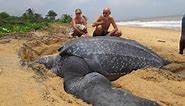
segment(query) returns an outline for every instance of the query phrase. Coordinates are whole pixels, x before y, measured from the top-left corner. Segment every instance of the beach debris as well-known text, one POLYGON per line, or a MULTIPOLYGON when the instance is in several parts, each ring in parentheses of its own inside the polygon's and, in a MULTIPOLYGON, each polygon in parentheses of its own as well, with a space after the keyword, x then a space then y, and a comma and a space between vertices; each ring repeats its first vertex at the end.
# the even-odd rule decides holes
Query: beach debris
POLYGON ((159 42, 165 43, 167 41, 161 40, 156 40, 159 42))
POLYGON ((3 71, 1 70, 3 69, 0 69, 0 73, 1 75, 3 71))

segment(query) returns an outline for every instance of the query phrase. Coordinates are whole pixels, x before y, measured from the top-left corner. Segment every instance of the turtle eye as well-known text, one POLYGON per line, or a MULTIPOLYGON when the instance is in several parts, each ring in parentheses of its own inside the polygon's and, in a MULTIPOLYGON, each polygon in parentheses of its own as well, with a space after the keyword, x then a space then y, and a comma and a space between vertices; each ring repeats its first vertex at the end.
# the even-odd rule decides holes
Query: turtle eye
POLYGON ((64 47, 60 47, 58 50, 59 53, 63 48, 64 47))

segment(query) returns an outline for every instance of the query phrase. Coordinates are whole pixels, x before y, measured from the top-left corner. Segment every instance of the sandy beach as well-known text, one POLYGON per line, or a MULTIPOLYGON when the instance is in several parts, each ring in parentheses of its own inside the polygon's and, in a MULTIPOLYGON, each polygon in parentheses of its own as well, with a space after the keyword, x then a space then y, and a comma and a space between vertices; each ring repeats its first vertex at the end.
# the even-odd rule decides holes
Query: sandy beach
MULTIPOLYGON (((42 106, 85 106, 89 105, 81 100, 76 98, 69 94, 64 91, 63 84, 63 79, 55 75, 42 67, 37 68, 44 71, 41 75, 29 68, 21 66, 19 62, 20 60, 17 54, 21 47, 23 47, 23 44, 32 45, 32 49, 39 52, 40 56, 48 54, 52 54, 60 45, 62 41, 58 41, 56 36, 53 36, 57 39, 53 39, 46 43, 37 43, 40 47, 39 48, 35 46, 27 40, 23 39, 8 38, 0 40, 0 106, 36 106, 34 105, 42 106), (48 51, 49 48, 53 48, 53 51, 48 51), (48 50, 46 53, 41 50, 48 50)), ((119 27, 123 34, 121 37, 134 40, 149 48, 154 51, 162 57, 173 63, 165 67, 165 69, 148 68, 136 70, 129 74, 121 77, 117 81, 112 82, 115 87, 122 89, 126 89, 138 96, 152 100, 158 103, 163 106, 185 106, 185 79, 177 75, 185 75, 185 55, 179 55, 178 52, 179 45, 180 31, 164 29, 145 28, 133 27, 123 27, 119 27)), ((47 32, 42 31, 38 31, 33 33, 34 36, 47 36, 52 35, 47 32)), ((63 35, 63 30, 61 31, 57 29, 57 33, 55 32, 56 35, 63 35)), ((93 28, 89 27, 89 32, 91 35, 93 28)), ((25 49, 24 52, 31 53, 25 49)), ((36 42, 36 40, 32 40, 32 42, 36 42)))

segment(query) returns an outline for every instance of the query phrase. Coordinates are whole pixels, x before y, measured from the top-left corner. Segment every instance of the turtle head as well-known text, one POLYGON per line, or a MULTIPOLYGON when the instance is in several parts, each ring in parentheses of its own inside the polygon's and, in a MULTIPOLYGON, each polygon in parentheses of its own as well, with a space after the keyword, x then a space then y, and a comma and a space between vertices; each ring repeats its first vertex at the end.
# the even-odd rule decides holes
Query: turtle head
POLYGON ((57 57, 53 56, 45 56, 43 57, 42 57, 32 63, 33 64, 43 64, 47 69, 51 69, 54 65, 55 59, 57 57))
POLYGON ((50 70, 54 73, 61 77, 63 77, 63 72, 62 67, 64 62, 66 58, 66 56, 54 55, 50 55, 52 56, 45 56, 40 58, 32 63, 32 65, 37 64, 43 64, 46 68, 50 70))

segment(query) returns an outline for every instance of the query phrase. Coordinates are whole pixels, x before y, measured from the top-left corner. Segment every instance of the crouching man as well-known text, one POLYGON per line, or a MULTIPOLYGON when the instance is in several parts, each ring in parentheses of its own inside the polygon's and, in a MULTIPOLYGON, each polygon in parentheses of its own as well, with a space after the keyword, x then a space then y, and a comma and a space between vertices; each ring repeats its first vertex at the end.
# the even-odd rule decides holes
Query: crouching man
POLYGON ((82 13, 81 9, 76 9, 75 12, 75 16, 72 18, 70 32, 68 33, 74 37, 88 36, 86 35, 88 35, 87 28, 87 22, 85 18, 81 15, 82 13))
POLYGON ((93 33, 93 36, 116 36, 118 37, 122 35, 122 33, 119 29, 118 31, 118 28, 115 22, 113 17, 109 15, 111 14, 111 12, 109 8, 104 8, 103 11, 103 15, 99 16, 92 25, 92 27, 95 27, 95 29, 93 33), (113 28, 114 28, 113 30, 109 32, 108 30, 111 24, 112 24, 113 28))

